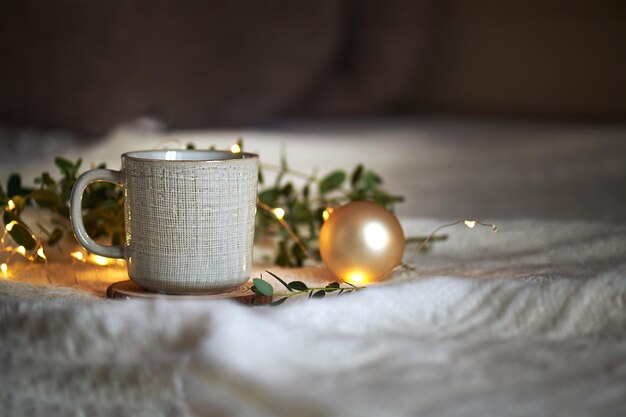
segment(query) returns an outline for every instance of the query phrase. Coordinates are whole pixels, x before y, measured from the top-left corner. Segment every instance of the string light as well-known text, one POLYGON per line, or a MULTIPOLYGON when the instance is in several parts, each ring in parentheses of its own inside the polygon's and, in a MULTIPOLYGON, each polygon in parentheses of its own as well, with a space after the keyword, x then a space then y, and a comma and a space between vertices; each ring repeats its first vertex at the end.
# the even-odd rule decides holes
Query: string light
POLYGON ((36 252, 39 257, 45 260, 47 260, 46 256, 42 247, 39 247, 36 252))
POLYGON ((281 208, 273 208, 259 200, 257 200, 257 207, 261 208, 265 212, 273 214, 275 216, 279 223, 287 232, 298 246, 299 246, 305 254, 308 250, 304 244, 288 223, 284 219, 285 211, 281 208))
POLYGON ((279 207, 278 208, 274 208, 272 211, 275 216, 278 220, 282 220, 284 218, 285 214, 285 210, 279 207))
POLYGON ((322 216, 325 223, 328 219, 329 219, 331 214, 332 214, 334 210, 332 207, 328 207, 323 211, 322 216))
POLYGON ((9 233, 17 223, 15 220, 13 220, 5 226, 5 228, 9 233))
POLYGON ((24 246, 20 245, 16 250, 16 252, 17 252, 23 256, 27 255, 26 254, 26 251, 24 246))
POLYGON ((80 251, 74 251, 76 252, 71 252, 70 255, 77 260, 80 261, 84 262, 85 261, 85 257, 83 253, 80 251))
POLYGON ((90 258, 93 262, 94 263, 101 266, 105 266, 109 264, 109 259, 105 257, 99 255, 95 255, 94 254, 90 255, 90 258))
POLYGON ((16 206, 12 199, 7 202, 7 206, 8 210, 12 211, 13 210, 17 207, 16 206))
POLYGON ((2 273, 6 275, 8 271, 8 265, 6 263, 2 263, 1 265, 0 263, 0 269, 2 272, 2 273))
POLYGON ((464 223, 467 227, 471 229, 475 227, 476 223, 476 221, 472 220, 473 221, 468 220, 465 220, 464 223))
POLYGON ((233 146, 232 144, 231 151, 233 153, 239 153, 241 152, 241 148, 239 144, 234 144, 233 146))
MULTIPOLYGON (((471 220, 463 219, 457 221, 439 226, 428 235, 416 249, 414 255, 406 262, 410 262, 428 243, 434 236, 438 232, 443 229, 447 228, 463 223, 467 228, 473 229, 477 225, 485 226, 486 227, 490 227, 494 233, 498 233, 500 231, 496 225, 482 222, 478 220, 471 220)), ((412 268, 407 265, 402 263, 401 267, 407 267, 410 269, 412 268)))

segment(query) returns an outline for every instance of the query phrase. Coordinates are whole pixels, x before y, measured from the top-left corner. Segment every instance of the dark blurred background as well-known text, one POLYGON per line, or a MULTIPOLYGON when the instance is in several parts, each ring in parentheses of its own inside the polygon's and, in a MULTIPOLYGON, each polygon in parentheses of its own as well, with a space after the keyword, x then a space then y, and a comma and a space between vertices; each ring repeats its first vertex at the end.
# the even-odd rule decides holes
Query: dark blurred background
POLYGON ((101 135, 117 124, 143 116, 156 118, 172 128, 258 125, 270 120, 288 118, 325 118, 442 113, 551 119, 618 120, 626 119, 626 2, 622 0, 419 0, 407 1, 345 0, 261 1, 101 0, 3 0, 0 4, 0 123, 6 126, 69 129, 83 136, 101 135))

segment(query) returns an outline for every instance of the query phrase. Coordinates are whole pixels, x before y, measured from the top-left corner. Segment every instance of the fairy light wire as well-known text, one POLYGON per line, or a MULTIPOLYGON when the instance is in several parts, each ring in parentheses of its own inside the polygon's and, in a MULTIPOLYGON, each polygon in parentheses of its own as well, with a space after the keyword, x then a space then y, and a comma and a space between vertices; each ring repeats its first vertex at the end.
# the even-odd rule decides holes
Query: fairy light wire
POLYGON ((434 229, 421 243, 414 251, 414 254, 409 258, 408 262, 412 261, 428 244, 435 236, 441 230, 455 226, 459 224, 463 224, 470 229, 472 229, 477 225, 491 228, 493 233, 498 233, 499 231, 498 227, 493 224, 487 223, 474 219, 470 220, 466 219, 461 219, 456 221, 449 223, 441 225, 434 229))
POLYGON ((276 218, 279 223, 287 232, 297 245, 307 254, 308 249, 297 235, 292 228, 284 219, 285 211, 281 207, 274 208, 259 200, 257 202, 257 206, 271 215, 276 218))

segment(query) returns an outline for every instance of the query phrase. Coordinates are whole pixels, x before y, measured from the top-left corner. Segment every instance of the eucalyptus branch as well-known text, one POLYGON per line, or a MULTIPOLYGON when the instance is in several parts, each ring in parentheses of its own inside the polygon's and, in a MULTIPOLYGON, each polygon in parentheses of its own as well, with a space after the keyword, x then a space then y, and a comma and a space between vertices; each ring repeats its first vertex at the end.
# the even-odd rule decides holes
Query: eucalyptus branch
POLYGON ((274 293, 273 286, 263 279, 263 277, 253 279, 252 291, 259 296, 266 297, 281 297, 269 305, 276 306, 281 304, 292 297, 308 294, 308 298, 324 298, 326 294, 336 292, 338 295, 351 293, 367 287, 358 287, 345 281, 342 281, 349 287, 342 287, 339 282, 332 282, 323 287, 308 287, 303 281, 294 281, 288 282, 271 272, 267 270, 265 271, 282 284, 289 292, 287 293, 274 293))

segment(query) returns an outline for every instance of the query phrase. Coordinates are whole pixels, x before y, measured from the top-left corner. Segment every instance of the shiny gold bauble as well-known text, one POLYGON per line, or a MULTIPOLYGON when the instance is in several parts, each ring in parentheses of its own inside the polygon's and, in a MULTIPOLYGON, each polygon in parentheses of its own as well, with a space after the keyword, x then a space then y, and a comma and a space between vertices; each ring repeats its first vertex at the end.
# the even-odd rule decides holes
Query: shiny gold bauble
POLYGON ((333 210, 320 230, 319 243, 321 258, 328 268, 339 278, 353 284, 363 284, 384 279, 388 276, 393 269, 401 263, 404 251, 404 233, 396 216, 380 205, 366 201, 360 201, 347 204, 333 210))

